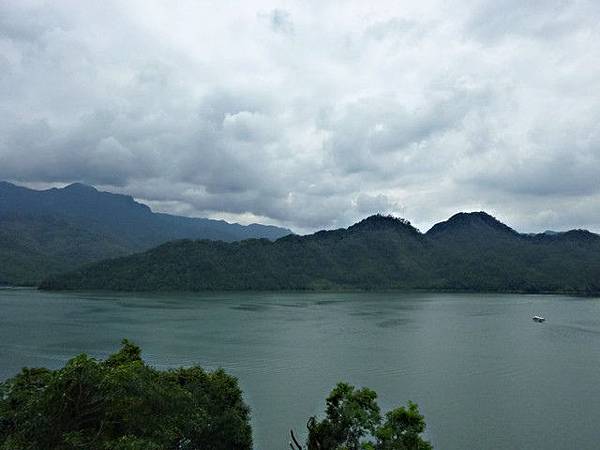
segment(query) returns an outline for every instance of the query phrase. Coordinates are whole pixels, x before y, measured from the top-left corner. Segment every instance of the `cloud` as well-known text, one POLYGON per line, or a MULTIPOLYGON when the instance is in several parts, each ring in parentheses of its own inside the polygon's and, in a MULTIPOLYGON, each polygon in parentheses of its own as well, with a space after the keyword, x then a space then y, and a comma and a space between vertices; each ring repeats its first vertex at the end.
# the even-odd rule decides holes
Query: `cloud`
POLYGON ((271 12, 267 14, 263 13, 259 13, 258 17, 268 20, 268 22, 272 30, 279 33, 290 34, 294 32, 294 28, 290 13, 286 10, 275 8, 271 12))
POLYGON ((402 209, 400 205, 383 194, 371 195, 363 193, 360 193, 354 201, 355 208, 359 214, 367 215, 380 213, 385 214, 396 213, 402 209))
POLYGON ((589 1, 557 0, 537 0, 525 2, 517 0, 500 0, 494 1, 486 0, 481 2, 475 7, 471 18, 467 23, 467 28, 483 40, 492 41, 503 39, 518 38, 557 40, 569 34, 589 31, 597 26, 597 20, 600 14, 600 7, 597 2, 589 1))
POLYGON ((287 225, 300 232, 345 225, 374 212, 403 214, 422 230, 460 210, 487 209, 519 229, 586 227, 600 232, 600 186, 596 172, 600 162, 600 109, 593 93, 600 91, 600 7, 590 0, 534 2, 467 0, 450 5, 442 1, 397 2, 349 2, 345 7, 323 2, 282 3, 266 0, 209 5, 185 0, 173 5, 152 1, 87 3, 26 0, 0 3, 0 178, 33 185, 82 181, 113 191, 130 193, 161 211, 287 225))

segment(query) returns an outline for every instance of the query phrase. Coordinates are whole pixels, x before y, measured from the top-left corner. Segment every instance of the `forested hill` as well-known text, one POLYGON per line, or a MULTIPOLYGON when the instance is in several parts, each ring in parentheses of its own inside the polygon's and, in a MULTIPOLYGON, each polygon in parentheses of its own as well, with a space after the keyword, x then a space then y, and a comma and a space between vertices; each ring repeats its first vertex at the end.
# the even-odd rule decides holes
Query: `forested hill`
POLYGON ((0 181, 0 284, 35 284, 51 274, 71 270, 83 264, 107 258, 125 255, 149 249, 167 241, 184 238, 232 241, 250 238, 276 239, 291 233, 288 229, 255 224, 244 226, 223 221, 198 218, 190 218, 152 212, 148 206, 137 202, 130 196, 98 191, 93 187, 77 183, 60 189, 34 190, 0 181))
POLYGON ((483 212, 458 214, 423 234, 404 220, 376 215, 368 218, 346 229, 319 232, 306 236, 291 235, 273 241, 254 239, 233 243, 183 240, 167 243, 144 253, 97 263, 73 272, 50 278, 40 285, 43 289, 140 290, 215 290, 246 289, 268 290, 291 289, 416 289, 439 290, 600 293, 600 236, 583 230, 575 230, 563 233, 527 235, 520 234, 483 212))

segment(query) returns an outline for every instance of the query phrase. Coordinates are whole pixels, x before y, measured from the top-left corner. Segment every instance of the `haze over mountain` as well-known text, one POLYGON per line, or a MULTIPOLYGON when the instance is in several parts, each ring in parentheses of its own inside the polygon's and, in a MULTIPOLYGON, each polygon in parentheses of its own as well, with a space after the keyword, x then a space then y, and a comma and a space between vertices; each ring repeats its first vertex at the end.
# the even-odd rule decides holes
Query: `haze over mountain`
POLYGON ((533 235, 521 234, 484 212, 456 214, 446 221, 435 225, 426 233, 421 233, 406 220, 380 215, 371 216, 346 229, 319 232, 305 236, 290 235, 274 241, 254 239, 231 243, 183 240, 167 243, 144 253, 100 262, 73 272, 53 277, 45 281, 41 287, 47 289, 168 290, 251 289, 415 289, 438 290, 600 293, 600 236, 581 229, 553 234, 542 233, 533 235))
POLYGON ((187 238, 232 241, 250 238, 276 239, 291 233, 289 229, 255 224, 244 226, 223 221, 199 218, 190 218, 152 212, 149 207, 136 201, 130 196, 98 191, 93 187, 78 183, 66 187, 38 191, 0 181, 0 271, 0 284, 33 284, 52 273, 70 270, 82 264, 144 250, 170 240, 187 238))

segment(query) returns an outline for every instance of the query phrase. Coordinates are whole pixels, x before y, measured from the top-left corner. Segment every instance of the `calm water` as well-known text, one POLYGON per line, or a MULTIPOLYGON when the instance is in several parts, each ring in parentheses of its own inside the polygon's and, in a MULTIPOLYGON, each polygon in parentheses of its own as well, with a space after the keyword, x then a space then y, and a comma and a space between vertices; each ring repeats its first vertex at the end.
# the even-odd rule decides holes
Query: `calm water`
POLYGON ((189 295, 146 295, 52 294, 26 290, 0 290, 0 379, 8 378, 23 366, 60 367, 70 356, 83 351, 102 358, 116 349, 121 338, 127 337, 142 345, 146 360, 160 368, 198 363, 210 369, 221 366, 238 377, 253 412, 254 437, 256 449, 286 449, 288 428, 292 427, 302 434, 306 418, 323 410, 325 396, 339 379, 377 390, 383 410, 410 399, 418 403, 426 417, 429 438, 437 449, 598 449, 600 431, 600 300, 550 296, 411 294, 236 293, 189 295), (548 318, 545 324, 536 324, 529 318, 537 313, 548 318))

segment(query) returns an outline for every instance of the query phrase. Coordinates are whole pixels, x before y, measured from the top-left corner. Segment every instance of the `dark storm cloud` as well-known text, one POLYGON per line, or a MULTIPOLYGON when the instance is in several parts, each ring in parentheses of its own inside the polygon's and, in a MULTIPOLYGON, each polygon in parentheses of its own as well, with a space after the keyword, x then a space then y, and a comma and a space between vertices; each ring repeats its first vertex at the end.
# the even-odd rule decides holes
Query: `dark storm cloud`
POLYGON ((600 12, 596 2, 463 1, 449 6, 444 2, 379 3, 352 2, 341 5, 319 2, 287 3, 262 1, 210 6, 185 0, 174 5, 147 1, 87 3, 14 0, 0 3, 0 178, 30 184, 84 181, 109 190, 130 193, 160 210, 238 220, 280 223, 304 232, 321 227, 345 226, 364 215, 379 212, 402 214, 423 229, 459 210, 486 209, 520 229, 589 227, 600 231, 600 188, 596 171, 600 161, 600 111, 594 94, 600 90, 600 12))

